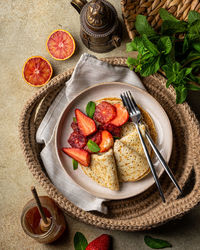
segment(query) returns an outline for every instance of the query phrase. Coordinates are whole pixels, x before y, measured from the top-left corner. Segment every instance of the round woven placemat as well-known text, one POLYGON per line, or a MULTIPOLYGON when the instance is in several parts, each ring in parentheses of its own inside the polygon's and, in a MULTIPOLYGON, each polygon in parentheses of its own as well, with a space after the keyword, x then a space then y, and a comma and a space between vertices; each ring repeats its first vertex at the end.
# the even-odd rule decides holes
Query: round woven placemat
MULTIPOLYGON (((143 83, 148 91, 162 106, 170 119, 173 131, 173 140, 174 140, 172 153, 169 165, 174 173, 177 180, 184 191, 184 195, 180 197, 177 190, 165 173, 161 178, 161 183, 166 199, 166 204, 162 203, 155 185, 139 195, 125 200, 110 201, 106 202, 108 209, 108 215, 104 215, 97 212, 87 212, 77 207, 69 201, 61 194, 51 182, 45 172, 40 156, 40 151, 44 145, 37 144, 35 136, 38 127, 55 97, 63 87, 65 82, 71 77, 73 69, 71 69, 55 77, 45 86, 38 91, 26 104, 21 115, 19 126, 20 139, 26 162, 30 171, 52 199, 54 199, 65 212, 83 222, 103 228, 127 231, 145 230, 162 224, 172 219, 182 215, 197 205, 200 200, 200 126, 194 114, 191 110, 187 103, 179 105, 175 104, 175 93, 172 88, 166 89, 165 85, 166 81, 161 75, 157 74, 142 79, 143 83)), ((105 58, 100 59, 114 65, 118 65, 125 66, 126 58, 105 58)))

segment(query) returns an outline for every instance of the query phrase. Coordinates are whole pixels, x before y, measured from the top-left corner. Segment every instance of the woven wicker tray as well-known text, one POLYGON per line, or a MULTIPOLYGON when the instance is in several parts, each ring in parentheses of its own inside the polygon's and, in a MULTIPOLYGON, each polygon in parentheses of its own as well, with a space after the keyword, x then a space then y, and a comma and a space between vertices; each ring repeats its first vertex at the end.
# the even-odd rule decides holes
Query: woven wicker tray
POLYGON ((160 8, 164 8, 168 10, 168 12, 172 14, 177 18, 180 20, 186 20, 188 15, 189 10, 194 10, 200 12, 200 4, 199 0, 121 0, 122 14, 129 36, 131 40, 135 37, 136 33, 135 27, 134 25, 136 18, 137 14, 146 15, 147 19, 153 28, 157 29, 161 26, 162 20, 160 19, 159 10, 160 8))
MULTIPOLYGON (((54 199, 70 216, 74 217, 83 222, 103 228, 126 231, 132 231, 149 229, 162 224, 174 218, 179 217, 197 205, 200 200, 200 128, 197 120, 187 103, 179 105, 175 105, 175 94, 172 88, 166 89, 165 86, 166 81, 163 77, 157 74, 143 79, 142 80, 149 93, 160 103, 167 113, 172 125, 174 142, 171 159, 169 164, 174 173, 181 187, 185 189, 183 197, 178 197, 178 192, 165 174, 161 177, 161 183, 166 199, 166 204, 162 203, 155 185, 138 196, 123 200, 114 201, 110 201, 106 203, 109 212, 107 216, 96 212, 86 212, 78 208, 64 197, 51 182, 44 170, 40 157, 41 145, 36 143, 35 135, 38 127, 52 102, 58 93, 63 87, 65 81, 69 79, 74 69, 71 69, 55 77, 45 86, 38 91, 26 104, 21 115, 19 126, 21 144, 28 168, 50 197, 54 199)), ((111 64, 125 66, 126 58, 105 58, 104 60, 111 64)))

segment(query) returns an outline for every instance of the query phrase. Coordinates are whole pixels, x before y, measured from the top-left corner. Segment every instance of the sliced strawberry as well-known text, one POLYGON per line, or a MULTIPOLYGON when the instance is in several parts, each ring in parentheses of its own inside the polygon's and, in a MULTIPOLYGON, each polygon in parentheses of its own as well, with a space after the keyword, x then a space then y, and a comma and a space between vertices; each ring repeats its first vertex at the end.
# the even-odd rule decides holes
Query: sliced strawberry
POLYGON ((112 146, 113 148, 114 142, 112 135, 106 130, 105 130, 101 132, 101 135, 102 139, 100 145, 99 143, 100 151, 98 152, 104 152, 108 151, 112 146))
POLYGON ((100 123, 103 124, 107 123, 115 118, 117 114, 116 112, 116 108, 111 104, 105 101, 103 101, 97 105, 95 111, 94 116, 93 118, 100 123))
POLYGON ((113 136, 120 137, 121 133, 121 128, 109 123, 108 124, 100 125, 98 128, 101 130, 105 130, 109 131, 112 135, 113 136))
POLYGON ((122 104, 118 103, 113 105, 115 106, 115 107, 117 111, 117 116, 109 123, 119 127, 120 126, 124 124, 128 121, 129 117, 128 111, 126 109, 122 104))
POLYGON ((81 132, 84 136, 88 136, 92 134, 97 130, 96 125, 93 119, 90 118, 83 113, 78 109, 76 109, 75 112, 76 117, 78 125, 79 128, 81 132))
POLYGON ((72 132, 68 140, 68 143, 72 146, 70 147, 77 148, 83 148, 85 147, 87 142, 87 138, 83 135, 79 133, 81 132, 73 131, 75 132, 72 132))
POLYGON ((76 148, 62 148, 62 151, 72 158, 79 162, 81 164, 85 166, 89 166, 90 162, 90 154, 86 151, 82 149, 76 148))
POLYGON ((85 250, 109 250, 110 248, 111 242, 111 238, 110 236, 106 234, 103 234, 97 238, 88 244, 88 245, 85 250))

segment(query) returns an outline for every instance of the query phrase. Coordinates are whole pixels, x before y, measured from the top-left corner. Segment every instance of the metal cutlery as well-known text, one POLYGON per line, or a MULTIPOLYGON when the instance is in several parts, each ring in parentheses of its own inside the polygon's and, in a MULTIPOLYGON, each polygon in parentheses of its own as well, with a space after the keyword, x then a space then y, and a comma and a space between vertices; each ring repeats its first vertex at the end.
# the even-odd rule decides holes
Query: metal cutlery
MULTIPOLYGON (((159 191, 161 197, 163 201, 164 202, 165 202, 165 198, 159 181, 158 177, 146 146, 140 130, 139 125, 141 122, 142 116, 140 111, 135 101, 134 100, 130 91, 126 91, 128 92, 125 92, 120 95, 124 105, 127 109, 129 113, 130 117, 132 121, 135 125, 144 151, 146 157, 152 173, 154 179, 159 191)), ((165 161, 161 154, 155 145, 153 141, 147 131, 146 131, 145 135, 148 140, 150 145, 155 153, 155 154, 159 160, 172 181, 179 191, 181 193, 183 192, 182 191, 177 182, 172 172, 165 161)))

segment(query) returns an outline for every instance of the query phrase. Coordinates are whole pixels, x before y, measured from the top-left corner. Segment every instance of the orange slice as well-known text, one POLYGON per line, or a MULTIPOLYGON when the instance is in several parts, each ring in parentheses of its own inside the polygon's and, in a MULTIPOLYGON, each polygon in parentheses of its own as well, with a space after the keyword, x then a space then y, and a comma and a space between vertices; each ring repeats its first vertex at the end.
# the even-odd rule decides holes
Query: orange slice
POLYGON ((36 87, 40 87, 47 83, 51 78, 53 71, 50 63, 44 58, 40 56, 36 56, 28 58, 24 65, 23 70, 23 77, 26 82, 32 86, 36 87))
POLYGON ((59 60, 65 60, 69 58, 74 54, 75 48, 75 42, 71 34, 67 31, 60 29, 52 32, 48 38, 46 43, 47 49, 50 54, 54 59, 59 60))

